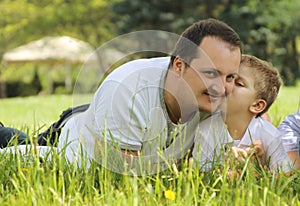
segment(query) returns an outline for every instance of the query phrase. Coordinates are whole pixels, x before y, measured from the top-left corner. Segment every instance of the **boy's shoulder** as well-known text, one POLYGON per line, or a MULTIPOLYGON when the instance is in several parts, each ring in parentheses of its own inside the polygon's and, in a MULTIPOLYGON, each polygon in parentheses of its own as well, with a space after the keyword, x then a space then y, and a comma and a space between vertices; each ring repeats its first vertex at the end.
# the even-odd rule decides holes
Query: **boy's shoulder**
POLYGON ((280 131, 271 123, 265 119, 261 117, 256 117, 254 118, 253 118, 249 125, 248 129, 254 133, 256 133, 252 135, 258 136, 255 134, 259 134, 259 136, 263 136, 262 135, 269 138, 279 138, 281 135, 280 131))

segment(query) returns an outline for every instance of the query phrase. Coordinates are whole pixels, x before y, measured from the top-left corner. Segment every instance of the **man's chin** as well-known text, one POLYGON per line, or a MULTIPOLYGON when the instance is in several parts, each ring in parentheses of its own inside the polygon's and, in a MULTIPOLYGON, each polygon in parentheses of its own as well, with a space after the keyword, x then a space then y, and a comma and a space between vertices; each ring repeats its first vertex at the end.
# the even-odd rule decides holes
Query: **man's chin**
POLYGON ((204 112, 212 113, 214 112, 219 108, 219 104, 211 103, 209 104, 208 104, 204 106, 199 106, 200 113, 201 111, 204 112))
POLYGON ((222 103, 221 105, 220 103, 219 109, 222 111, 226 111, 227 109, 227 104, 226 103, 222 103))

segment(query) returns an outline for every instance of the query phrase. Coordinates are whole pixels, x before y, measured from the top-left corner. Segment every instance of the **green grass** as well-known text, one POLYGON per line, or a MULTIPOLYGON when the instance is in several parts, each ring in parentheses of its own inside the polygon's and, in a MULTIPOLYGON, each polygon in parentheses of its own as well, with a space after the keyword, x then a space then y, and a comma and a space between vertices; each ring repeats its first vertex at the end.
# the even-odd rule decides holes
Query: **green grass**
POLYGON ((28 126, 48 124, 52 121, 56 120, 61 112, 65 109, 71 106, 72 102, 71 96, 59 95, 53 96, 34 96, 22 98, 23 97, 4 99, 0 100, 0 105, 1 120, 5 125, 19 127, 24 126, 28 126))
MULTIPOLYGON (((5 125, 9 126, 13 126, 19 128, 25 127, 36 128, 44 126, 48 126, 52 122, 56 121, 61 113, 61 112, 70 107, 83 103, 87 103, 91 100, 91 95, 87 95, 80 97, 78 96, 74 97, 70 95, 55 95, 51 96, 43 96, 21 97, 4 99, 0 99, 0 119, 5 125)), ((272 106, 269 111, 269 113, 275 125, 276 125, 288 114, 294 113, 300 106, 300 82, 297 87, 284 87, 281 89, 277 99, 272 106)))
POLYGON ((20 97, 14 98, 0 99, 0 120, 5 126, 9 126, 17 128, 23 130, 28 130, 32 133, 36 130, 41 130, 45 129, 53 122, 58 120, 59 116, 63 111, 72 106, 90 102, 91 95, 84 95, 80 97, 78 96, 73 97, 72 95, 55 95, 49 96, 40 96, 20 97))
POLYGON ((286 115, 294 113, 300 108, 300 81, 299 81, 296 87, 282 87, 279 93, 278 97, 274 103, 271 107, 269 111, 271 117, 273 122, 273 124, 277 126, 285 117, 286 115))
POLYGON ((63 159, 58 156, 54 156, 53 161, 41 162, 37 157, 26 161, 23 156, 1 155, 0 162, 2 166, 0 169, 0 179, 1 183, 0 192, 1 205, 299 205, 299 194, 300 190, 299 181, 300 172, 291 177, 286 177, 281 174, 277 176, 263 173, 258 177, 254 175, 253 165, 248 165, 244 173, 238 177, 234 179, 229 178, 226 173, 226 164, 222 171, 218 167, 207 173, 199 173, 197 168, 188 167, 187 163, 179 173, 175 173, 171 171, 165 171, 160 174, 152 176, 140 176, 138 177, 116 174, 94 163, 88 171, 80 169, 73 165, 67 165, 63 159), (174 194, 174 201, 170 195, 165 197, 166 191, 170 192, 174 194))
MULTIPOLYGON (((171 169, 156 175, 135 177, 117 174, 94 163, 88 171, 78 168, 74 165, 67 164, 60 154, 54 152, 52 161, 41 161, 33 151, 30 159, 21 155, 0 155, 0 199, 1 205, 130 205, 252 205, 300 205, 300 172, 296 170, 293 176, 287 177, 282 174, 274 175, 256 170, 255 166, 251 164, 244 168, 244 172, 234 179, 227 176, 227 164, 214 168, 210 173, 200 173, 198 169, 190 167, 186 162, 178 174, 171 169), (174 199, 165 196, 166 191, 175 194, 174 199)), ((73 97, 61 95, 46 96, 6 99, 0 99, 0 108, 1 120, 4 124, 20 128, 27 128, 30 135, 38 128, 47 125, 56 120, 62 111, 73 105, 73 97)), ((299 87, 295 88, 283 88, 278 99, 269 112, 274 122, 278 122, 285 116, 296 111, 299 106, 299 87)), ((91 97, 82 97, 86 99, 91 97)))

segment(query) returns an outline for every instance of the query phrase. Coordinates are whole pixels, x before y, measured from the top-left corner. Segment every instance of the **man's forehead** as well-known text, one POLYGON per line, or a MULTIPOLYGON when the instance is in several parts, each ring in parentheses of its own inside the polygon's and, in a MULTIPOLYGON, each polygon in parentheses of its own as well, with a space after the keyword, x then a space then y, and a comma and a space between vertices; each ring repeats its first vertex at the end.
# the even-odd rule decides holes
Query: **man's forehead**
MULTIPOLYGON (((236 68, 226 68, 218 67, 208 58, 204 58, 205 57, 201 58, 194 58, 191 62, 190 66, 194 69, 198 71, 207 71, 209 70, 217 72, 220 74, 225 75, 231 74, 236 75, 238 75, 238 67, 236 68)), ((221 66, 223 66, 222 64, 221 66)))
POLYGON ((194 66, 195 69, 206 68, 212 68, 217 69, 217 68, 210 58, 206 55, 200 55, 202 56, 198 56, 194 58, 193 59, 191 62, 191 66, 194 66))

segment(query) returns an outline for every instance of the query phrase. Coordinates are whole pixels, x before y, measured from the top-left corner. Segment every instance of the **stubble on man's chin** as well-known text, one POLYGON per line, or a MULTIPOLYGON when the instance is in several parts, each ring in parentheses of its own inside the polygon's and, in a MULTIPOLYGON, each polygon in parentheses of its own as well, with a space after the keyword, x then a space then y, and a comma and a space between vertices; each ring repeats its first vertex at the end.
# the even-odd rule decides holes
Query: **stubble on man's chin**
POLYGON ((215 113, 215 111, 204 109, 199 108, 198 113, 199 111, 200 121, 201 121, 207 118, 213 114, 214 111, 215 113))
POLYGON ((212 113, 216 110, 215 109, 211 107, 210 109, 204 108, 203 107, 199 107, 198 110, 200 113, 212 113))
POLYGON ((222 101, 218 108, 218 110, 222 111, 222 112, 226 113, 227 109, 227 104, 226 99, 222 101))

